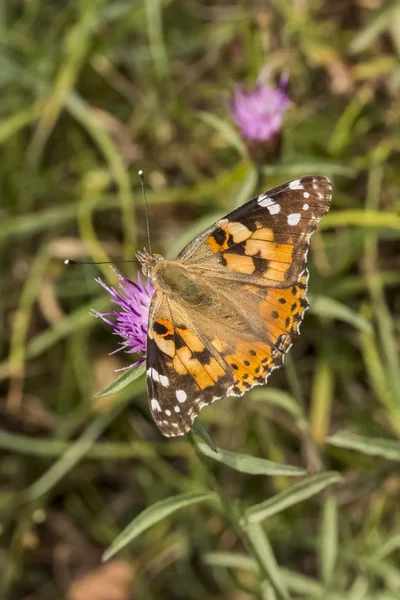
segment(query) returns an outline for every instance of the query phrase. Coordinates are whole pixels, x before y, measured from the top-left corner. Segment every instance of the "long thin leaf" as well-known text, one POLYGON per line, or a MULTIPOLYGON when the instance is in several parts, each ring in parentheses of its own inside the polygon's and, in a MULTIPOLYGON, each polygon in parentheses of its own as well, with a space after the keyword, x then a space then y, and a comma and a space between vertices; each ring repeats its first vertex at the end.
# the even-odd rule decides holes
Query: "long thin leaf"
POLYGON ((321 575, 326 587, 330 586, 332 582, 335 570, 336 562, 338 551, 338 520, 337 497, 328 493, 325 498, 323 508, 320 547, 320 565, 321 575))
POLYGON ((98 398, 110 395, 118 392, 123 389, 141 376, 142 376, 145 370, 145 363, 137 367, 125 370, 115 381, 105 388, 95 394, 95 397, 98 398))
POLYGON ((182 508, 203 501, 213 501, 217 499, 217 495, 213 492, 195 492, 191 493, 187 493, 167 498, 157 502, 147 508, 136 517, 121 533, 103 555, 103 560, 105 561, 112 557, 134 539, 149 528, 168 516, 182 508))
POLYGON ((103 414, 97 415, 78 439, 72 443, 63 455, 33 484, 24 492, 24 498, 29 501, 36 500, 51 489, 72 469, 86 456, 98 438, 104 431, 114 420, 123 409, 125 407, 125 403, 114 405, 109 412, 103 414))
POLYGON ((191 430, 192 433, 196 434, 199 438, 203 440, 208 447, 209 447, 210 451, 214 453, 217 452, 217 448, 214 442, 209 433, 200 420, 196 418, 193 423, 191 430))
POLYGON ((206 444, 198 443, 199 448, 203 454, 214 460, 240 472, 255 475, 269 475, 273 476, 277 475, 296 476, 300 476, 305 474, 305 470, 289 465, 284 465, 260 458, 238 453, 231 452, 217 447, 217 452, 212 451, 206 444))
POLYGON ((242 524, 245 528, 247 523, 259 523, 269 517, 315 495, 330 485, 341 481, 341 475, 336 472, 326 472, 311 477, 274 496, 263 502, 253 506, 246 511, 246 515, 242 520, 242 524))
POLYGON ((272 548, 266 535, 260 524, 252 524, 247 526, 246 531, 249 539, 257 555, 264 572, 274 589, 277 595, 280 600, 291 600, 280 571, 280 569, 273 552, 272 548))
POLYGON ((400 461, 400 442, 398 441, 380 438, 376 438, 367 436, 362 436, 346 432, 339 432, 327 439, 327 443, 337 447, 358 451, 364 454, 372 456, 379 456, 389 460, 400 461))
MULTIPOLYGON (((245 554, 233 552, 210 552, 203 555, 203 561, 207 564, 214 567, 237 569, 242 569, 251 572, 259 573, 259 567, 256 561, 245 554)), ((280 574, 286 585, 289 590, 297 594, 306 596, 308 598, 321 598, 324 590, 321 584, 306 576, 289 569, 280 567, 280 574)))
POLYGON ((301 407, 289 393, 276 388, 268 387, 256 388, 252 391, 251 399, 256 401, 263 402, 276 406, 286 411, 294 417, 294 418, 304 420, 304 414, 301 407))
POLYGON ((236 148, 240 155, 243 156, 246 154, 245 146, 237 132, 233 126, 229 122, 224 120, 209 112, 204 111, 199 113, 199 117, 208 125, 217 131, 225 140, 228 143, 233 147, 236 148))
POLYGON ((318 316, 333 319, 337 319, 347 323, 360 330, 368 334, 371 333, 372 329, 371 325, 367 319, 347 306, 343 303, 326 296, 318 295, 309 295, 310 303, 310 311, 318 316))

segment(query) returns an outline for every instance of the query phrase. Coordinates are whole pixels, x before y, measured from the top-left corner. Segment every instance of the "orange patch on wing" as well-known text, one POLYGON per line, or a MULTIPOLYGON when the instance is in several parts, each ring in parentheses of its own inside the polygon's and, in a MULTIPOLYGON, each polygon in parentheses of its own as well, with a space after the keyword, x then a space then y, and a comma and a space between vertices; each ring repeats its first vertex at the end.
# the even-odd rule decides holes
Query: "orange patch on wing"
POLYGON ((168 356, 173 357, 174 357, 175 353, 175 344, 173 340, 167 340, 162 336, 158 335, 153 332, 153 338, 159 349, 168 356))
POLYGON ((193 377, 200 389, 204 389, 214 384, 214 380, 212 378, 207 372, 204 367, 200 362, 200 361, 194 358, 188 347, 187 346, 177 349, 177 354, 185 367, 193 377))
POLYGON ((251 237, 253 238, 247 240, 245 248, 245 253, 252 256, 257 255, 264 259, 270 260, 274 260, 278 262, 290 263, 292 261, 293 251, 293 246, 289 244, 277 244, 267 240, 263 240, 251 237))
POLYGON ((241 342, 235 349, 233 353, 225 356, 225 359, 231 367, 235 378, 234 384, 231 390, 227 395, 234 395, 241 394, 254 385, 264 383, 267 376, 271 370, 273 363, 272 349, 270 345, 260 342, 251 343, 241 342))
POLYGON ((177 330, 180 335, 189 348, 193 352, 200 352, 204 350, 205 346, 197 335, 192 331, 188 329, 183 329, 178 327, 177 330))
POLYGON ((229 239, 231 238, 234 244, 240 243, 247 239, 251 236, 251 232, 244 224, 234 221, 232 222, 227 219, 224 219, 219 222, 217 229, 212 236, 211 234, 207 241, 209 246, 213 252, 220 252, 229 248, 229 239))
POLYGON ((215 382, 219 379, 225 375, 225 371, 215 358, 211 358, 209 364, 204 364, 205 369, 215 382))
POLYGON ((162 328, 166 330, 161 333, 158 334, 164 337, 168 335, 173 335, 174 333, 174 328, 172 322, 166 319, 162 318, 158 318, 154 323, 153 326, 154 331, 157 327, 157 326, 162 328))
POLYGON ((285 279, 287 271, 288 273, 289 268, 288 268, 283 271, 280 268, 280 263, 276 263, 275 261, 271 261, 268 268, 264 274, 263 273, 263 278, 266 279, 270 279, 274 281, 283 282, 285 279))
POLYGON ((265 299, 260 303, 259 308, 260 314, 264 319, 268 335, 272 342, 279 345, 280 350, 286 351, 297 332, 299 323, 302 321, 305 311, 308 305, 306 299, 306 289, 307 274, 304 274, 296 285, 286 289, 278 289, 270 288, 265 299), (282 334, 286 334, 284 341, 280 340, 282 334))
POLYGON ((239 243, 247 239, 251 236, 251 232, 246 226, 241 223, 237 222, 229 222, 222 226, 222 227, 227 233, 231 235, 234 243, 239 243))
POLYGON ((213 252, 220 252, 228 248, 228 241, 229 235, 225 229, 225 225, 230 222, 226 219, 222 219, 217 225, 216 231, 214 231, 214 235, 210 235, 207 241, 210 248, 213 252))
POLYGON ((226 343, 225 345, 219 338, 216 338, 211 341, 211 342, 214 347, 219 353, 223 352, 226 347, 226 343))
POLYGON ((212 236, 211 235, 208 239, 208 244, 212 251, 215 252, 220 252, 228 248, 227 238, 221 243, 220 243, 212 236))
POLYGON ((176 354, 173 359, 172 364, 174 370, 177 374, 181 375, 185 375, 189 372, 188 371, 179 356, 176 354))
POLYGON ((273 241, 274 237, 274 233, 273 232, 270 228, 266 228, 262 226, 259 226, 256 231, 252 234, 251 239, 255 239, 269 241, 273 241))
POLYGON ((149 329, 149 337, 154 340, 160 350, 164 353, 171 357, 173 357, 175 353, 175 344, 173 339, 174 333, 174 329, 173 324, 168 320, 163 318, 159 318, 154 321, 151 329, 149 329))
POLYGON ((240 273, 251 274, 255 271, 255 265, 253 260, 251 256, 248 256, 236 254, 224 253, 224 257, 226 261, 226 266, 230 269, 236 271, 240 273))

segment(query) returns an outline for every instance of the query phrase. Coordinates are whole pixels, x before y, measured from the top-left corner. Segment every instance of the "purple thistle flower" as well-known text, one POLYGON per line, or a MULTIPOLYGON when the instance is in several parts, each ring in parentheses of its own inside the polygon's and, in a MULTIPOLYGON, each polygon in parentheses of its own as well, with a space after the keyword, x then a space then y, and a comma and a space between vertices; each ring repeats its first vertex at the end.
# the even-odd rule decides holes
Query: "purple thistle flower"
POLYGON ((144 362, 147 344, 147 338, 149 307, 155 289, 150 280, 142 281, 140 274, 138 272, 138 283, 135 283, 117 273, 119 278, 118 290, 108 286, 99 278, 96 280, 105 290, 111 294, 113 303, 119 306, 121 309, 106 313, 100 313, 96 311, 92 311, 93 316, 100 318, 114 329, 113 334, 120 336, 123 340, 118 348, 112 354, 121 350, 125 350, 129 354, 140 352, 143 353, 139 360, 127 367, 117 370, 121 371, 138 365, 144 362))
POLYGON ((266 142, 270 140, 281 131, 283 117, 286 110, 291 104, 285 90, 287 81, 287 77, 282 76, 278 88, 274 88, 267 84, 259 78, 254 91, 250 92, 246 91, 244 87, 240 85, 236 86, 234 98, 230 104, 230 108, 234 121, 240 130, 243 137, 254 142, 266 142))

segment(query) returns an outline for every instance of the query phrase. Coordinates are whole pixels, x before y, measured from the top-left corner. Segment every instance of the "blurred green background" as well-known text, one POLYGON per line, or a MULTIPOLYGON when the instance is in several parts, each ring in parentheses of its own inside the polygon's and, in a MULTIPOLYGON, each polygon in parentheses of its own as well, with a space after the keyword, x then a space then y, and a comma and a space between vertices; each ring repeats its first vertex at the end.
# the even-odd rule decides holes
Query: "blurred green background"
MULTIPOLYGON (((23 600, 233 599, 395 600, 400 598, 400 368, 400 198, 400 10, 397 3, 383 0, 274 0, 270 2, 175 0, 4 0, 0 5, 0 354, 0 599, 23 600), (130 363, 123 353, 109 356, 117 341, 108 327, 89 315, 90 309, 107 310, 110 300, 93 278, 114 281, 109 265, 64 267, 64 258, 98 261, 128 259, 146 243, 144 210, 137 173, 142 168, 146 172, 153 250, 171 257, 208 224, 257 193, 297 176, 318 173, 333 179, 333 206, 313 238, 310 254, 310 308, 284 368, 272 374, 268 385, 237 399, 225 399, 202 412, 201 419, 219 448, 307 470, 300 478, 262 462, 259 476, 229 468, 229 455, 196 448, 189 438, 163 439, 149 415, 143 377, 114 395, 95 399, 93 394, 116 379, 115 369, 130 363), (263 67, 275 83, 286 72, 292 105, 284 119, 281 150, 257 174, 233 125, 226 105, 236 82, 246 82, 251 89, 263 67), (147 508, 151 518, 106 568, 100 557, 125 526, 147 508), (160 507, 173 496, 183 501, 164 520, 160 507)), ((136 264, 119 265, 124 275, 135 278, 136 264)), ((256 463, 250 458, 242 470, 254 472, 256 463)))

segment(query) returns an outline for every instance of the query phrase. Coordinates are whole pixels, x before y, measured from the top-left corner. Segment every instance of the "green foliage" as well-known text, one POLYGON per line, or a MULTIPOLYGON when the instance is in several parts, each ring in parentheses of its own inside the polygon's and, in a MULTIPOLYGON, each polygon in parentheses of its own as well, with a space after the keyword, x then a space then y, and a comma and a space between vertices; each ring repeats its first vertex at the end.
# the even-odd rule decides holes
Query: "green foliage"
MULTIPOLYGON (((241 3, 108 0, 55 2, 17 0, 0 4, 0 148, 0 383, 2 422, 0 432, 0 597, 9 600, 67 598, 72 581, 114 554, 128 562, 135 575, 133 598, 310 600, 397 600, 400 596, 400 517, 398 463, 400 456, 400 294, 399 251, 400 229, 399 96, 400 14, 396 2, 378 0, 352 3, 304 2, 241 3), (243 398, 221 400, 202 412, 191 435, 176 439, 162 439, 149 414, 142 367, 114 373, 137 358, 116 351, 118 341, 104 323, 89 314, 109 310, 111 300, 93 280, 99 276, 112 283, 114 274, 108 265, 63 265, 64 258, 93 261, 131 260, 146 242, 143 204, 137 170, 145 169, 153 250, 172 257, 207 225, 259 192, 297 176, 318 172, 333 178, 333 205, 313 237, 310 252, 310 309, 284 367, 272 375, 267 386, 254 389, 243 398), (279 150, 261 169, 250 162, 246 146, 229 118, 228 97, 237 81, 252 87, 264 66, 275 82, 286 72, 292 105, 286 116, 279 150)), ((116 265, 127 277, 136 278, 133 262, 116 265)))

